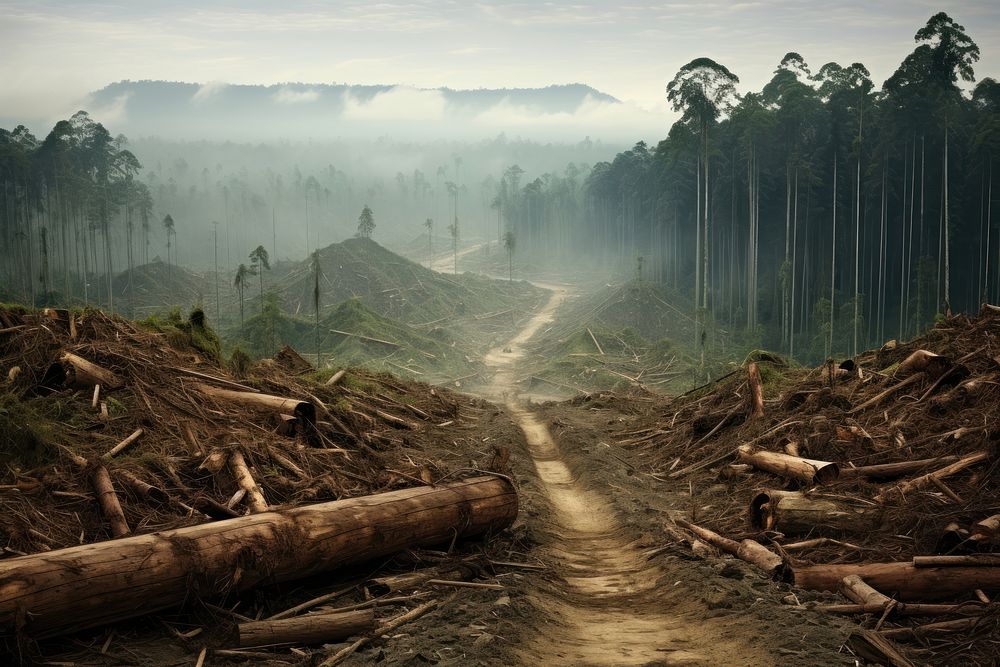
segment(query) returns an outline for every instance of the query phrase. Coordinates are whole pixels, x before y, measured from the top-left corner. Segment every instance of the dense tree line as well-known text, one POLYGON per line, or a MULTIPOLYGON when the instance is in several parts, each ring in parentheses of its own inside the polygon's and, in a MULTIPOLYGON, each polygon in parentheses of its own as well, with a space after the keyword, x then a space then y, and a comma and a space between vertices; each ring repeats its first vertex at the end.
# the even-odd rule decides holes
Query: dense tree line
POLYGON ((583 175, 574 167, 564 175, 548 175, 522 186, 519 169, 507 170, 498 190, 499 205, 527 251, 549 254, 591 252, 593 258, 629 268, 641 253, 654 279, 689 293, 700 324, 697 343, 710 343, 720 329, 741 334, 749 345, 764 345, 808 360, 853 353, 891 337, 911 337, 949 309, 974 311, 982 301, 1000 298, 1000 238, 992 223, 993 161, 1000 147, 1000 84, 988 77, 976 83, 973 68, 980 52, 963 27, 941 12, 915 34, 916 48, 877 91, 864 64, 827 63, 814 72, 798 53, 787 53, 762 91, 736 94, 737 75, 706 57, 685 65, 667 87, 667 100, 681 116, 655 148, 641 142, 583 175))
POLYGON ((81 111, 67 120, 59 121, 42 141, 20 125, 12 131, 0 129, 0 281, 10 297, 41 305, 72 298, 115 306, 115 300, 122 298, 112 290, 112 276, 148 259, 153 203, 148 187, 135 178, 142 166, 128 149, 125 136, 112 137, 108 130, 81 111), (117 264, 122 257, 126 266, 117 264))

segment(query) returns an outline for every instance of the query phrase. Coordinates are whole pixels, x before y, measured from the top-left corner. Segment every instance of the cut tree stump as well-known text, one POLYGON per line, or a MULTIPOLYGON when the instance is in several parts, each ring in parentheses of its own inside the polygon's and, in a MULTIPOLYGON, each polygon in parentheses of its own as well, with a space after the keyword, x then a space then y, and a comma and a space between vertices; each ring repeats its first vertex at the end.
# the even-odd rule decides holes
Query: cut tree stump
POLYGON ((816 497, 799 492, 764 489, 755 495, 749 506, 750 525, 759 530, 775 531, 788 535, 831 534, 844 534, 871 531, 880 521, 881 507, 849 503, 822 497, 816 497))
POLYGON ((291 644, 311 645, 340 642, 352 636, 373 632, 375 628, 374 612, 370 609, 338 613, 312 614, 279 620, 265 620, 239 624, 238 629, 238 647, 244 648, 291 644))
POLYGON ((750 389, 750 411, 748 420, 753 420, 758 419, 764 416, 764 403, 761 376, 757 365, 754 361, 747 365, 748 385, 750 389))
POLYGON ((437 487, 418 487, 369 496, 255 514, 239 518, 57 550, 0 561, 0 632, 45 637, 97 626, 183 604, 196 596, 209 596, 298 579, 352 564, 389 555, 403 549, 448 544, 454 539, 491 532, 510 526, 518 512, 517 492, 507 479, 492 476, 475 478, 437 487))

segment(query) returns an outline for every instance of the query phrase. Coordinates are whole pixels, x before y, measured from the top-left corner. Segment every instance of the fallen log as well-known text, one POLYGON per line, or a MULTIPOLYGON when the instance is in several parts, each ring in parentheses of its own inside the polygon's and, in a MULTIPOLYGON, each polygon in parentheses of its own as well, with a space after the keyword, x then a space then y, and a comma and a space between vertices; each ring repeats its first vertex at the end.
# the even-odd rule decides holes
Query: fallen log
POLYGON ((193 387, 198 391, 210 397, 239 404, 263 412, 283 414, 290 414, 310 424, 315 424, 316 416, 316 408, 311 402, 259 393, 232 390, 215 387, 201 383, 194 383, 193 387))
MULTIPOLYGON (((900 617, 909 616, 935 616, 960 614, 973 615, 980 615, 987 612, 988 608, 985 604, 978 601, 969 601, 961 603, 940 604, 926 603, 905 603, 892 601, 891 615, 900 617)), ((886 605, 880 603, 864 604, 853 603, 849 604, 842 604, 820 605, 816 609, 827 613, 853 615, 862 614, 883 614, 886 610, 886 605)))
MULTIPOLYGON (((107 469, 102 465, 98 465, 93 469, 91 479, 102 511, 109 524, 111 532, 114 537, 121 537, 127 535, 131 532, 125 517, 107 469)), ((2 584, 0 584, 0 590, 4 590, 2 584)))
POLYGON ((109 390, 117 389, 122 386, 122 381, 112 372, 73 353, 63 352, 58 361, 50 365, 41 381, 44 386, 63 386, 78 389, 89 389, 98 384, 109 390))
POLYGON ((738 459, 757 468, 783 477, 800 481, 810 485, 831 483, 838 478, 840 471, 839 467, 836 463, 820 461, 791 456, 783 453, 758 450, 749 445, 742 445, 737 452, 738 459))
POLYGON ((777 531, 786 535, 797 535, 863 532, 871 530, 880 520, 881 508, 808 495, 800 492, 768 490, 764 489, 755 495, 749 504, 749 517, 751 526, 759 530, 777 531))
POLYGON ((894 492, 904 496, 909 493, 919 490, 929 485, 933 485, 935 480, 939 480, 959 472, 988 458, 988 452, 979 452, 963 458, 943 468, 885 490, 876 495, 874 499, 877 502, 885 502, 894 492))
POLYGON ((129 471, 122 469, 117 469, 114 474, 124 482, 137 495, 147 500, 156 504, 164 504, 170 501, 170 496, 161 488, 148 483, 139 478, 129 471))
POLYGON ((298 644, 311 645, 340 642, 352 636, 373 632, 375 628, 374 612, 370 609, 346 612, 322 614, 312 614, 279 620, 265 620, 239 624, 237 630, 238 636, 237 643, 240 648, 247 648, 288 644, 298 644))
POLYGON ((181 604, 192 598, 192 591, 205 596, 250 589, 259 584, 286 582, 412 548, 450 543, 453 539, 486 533, 509 526, 517 515, 517 492, 507 479, 490 476, 434 487, 418 487, 369 496, 244 516, 240 518, 0 560, 0 633, 20 632, 33 637, 52 636, 142 615, 181 604))
POLYGON ((346 370, 341 369, 336 372, 326 381, 325 386, 335 386, 343 379, 346 374, 346 370))
POLYGON ((915 373, 886 389, 867 401, 847 411, 848 415, 856 414, 877 405, 893 394, 902 389, 921 380, 924 376, 920 373, 915 373))
POLYGON ((806 589, 824 591, 837 591, 843 578, 855 574, 877 590, 892 593, 896 598, 904 601, 937 600, 963 596, 976 589, 987 591, 1000 591, 1000 567, 981 567, 969 566, 947 567, 916 567, 911 561, 874 563, 802 565, 789 568, 790 580, 797 586, 806 589))
POLYGON ((869 585, 858 575, 850 575, 841 580, 839 590, 843 596, 856 603, 863 606, 871 606, 883 609, 889 605, 893 604, 893 600, 869 585))
POLYGON ((747 539, 740 542, 726 538, 710 530, 680 519, 674 519, 677 525, 695 534, 698 538, 724 552, 728 553, 754 565, 774 577, 782 573, 784 566, 782 558, 754 540, 747 539))
POLYGON ((761 378, 758 366, 755 362, 750 362, 747 367, 748 384, 750 391, 750 412, 748 420, 753 420, 758 419, 764 416, 764 402, 761 378))
POLYGON ((910 461, 854 467, 842 467, 840 473, 840 478, 861 477, 868 479, 883 480, 896 478, 916 473, 955 462, 960 457, 950 455, 910 461))

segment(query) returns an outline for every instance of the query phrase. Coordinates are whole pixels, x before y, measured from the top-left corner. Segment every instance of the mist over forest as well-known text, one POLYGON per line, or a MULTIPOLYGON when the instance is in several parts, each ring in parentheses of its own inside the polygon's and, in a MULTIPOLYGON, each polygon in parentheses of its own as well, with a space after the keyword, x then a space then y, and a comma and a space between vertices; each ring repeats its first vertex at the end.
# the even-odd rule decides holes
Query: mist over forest
POLYGON ((617 99, 579 84, 534 90, 423 91, 390 86, 236 86, 127 81, 105 87, 90 98, 134 134, 130 139, 84 110, 37 137, 21 125, 2 133, 4 291, 6 296, 37 304, 108 302, 107 277, 154 261, 229 274, 258 246, 267 248, 273 261, 303 261, 312 251, 356 235, 359 211, 367 205, 375 216, 374 239, 395 249, 419 248, 429 233, 443 247, 514 237, 518 261, 559 267, 584 263, 611 276, 645 279, 674 290, 696 322, 693 345, 706 349, 765 347, 811 361, 918 334, 945 311, 971 311, 1000 292, 1000 247, 992 220, 993 154, 997 148, 1000 87, 990 76, 976 76, 979 49, 965 28, 939 13, 915 34, 915 48, 884 83, 873 82, 863 63, 812 65, 793 50, 775 64, 771 80, 759 91, 741 91, 737 69, 704 57, 689 61, 664 88, 667 101, 680 116, 659 141, 617 145, 588 137, 542 141, 506 132, 474 140, 454 138, 500 107, 567 119, 590 105, 621 106, 617 99), (450 139, 433 139, 445 123, 467 121, 450 139), (423 121, 428 138, 406 138, 423 121), (254 127, 261 128, 259 141, 239 141, 254 127), (426 106, 445 105, 420 121, 426 106))

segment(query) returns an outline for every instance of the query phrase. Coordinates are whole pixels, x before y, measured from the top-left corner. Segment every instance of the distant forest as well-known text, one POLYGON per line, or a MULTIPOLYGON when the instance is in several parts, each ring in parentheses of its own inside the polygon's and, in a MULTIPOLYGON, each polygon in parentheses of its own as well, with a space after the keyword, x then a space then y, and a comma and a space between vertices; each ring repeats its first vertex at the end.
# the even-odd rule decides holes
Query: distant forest
POLYGON ((0 298, 47 303, 97 303, 114 308, 129 293, 113 286, 114 275, 162 256, 177 264, 179 231, 185 245, 181 263, 210 267, 217 228, 223 269, 228 272, 259 244, 270 244, 272 256, 300 260, 312 249, 350 235, 362 205, 371 205, 380 222, 376 237, 414 240, 430 217, 439 236, 460 217, 463 238, 513 236, 516 262, 529 257, 537 264, 571 261, 576 268, 616 272, 666 285, 687 296, 697 323, 694 343, 711 351, 722 335, 746 348, 763 347, 809 362, 855 353, 891 338, 911 338, 947 311, 976 311, 981 302, 1000 300, 1000 233, 992 223, 993 158, 1000 148, 1000 86, 993 78, 975 79, 979 49, 961 25, 940 12, 915 34, 916 47, 878 90, 864 64, 827 63, 814 72, 797 52, 787 53, 761 92, 737 93, 738 75, 708 57, 692 60, 666 85, 665 98, 681 116, 655 148, 641 142, 604 162, 614 151, 588 141, 570 147, 494 140, 460 147, 444 143, 402 146, 375 158, 346 146, 334 157, 314 148, 197 143, 169 145, 146 139, 146 172, 127 141, 82 112, 58 124, 41 140, 22 127, 0 131, 0 298), (530 175, 570 161, 569 167, 534 178, 530 175), (288 155, 307 156, 305 172, 288 155), (339 158, 350 172, 326 163, 339 158))
POLYGON ((709 346, 721 330, 743 339, 747 347, 762 346, 808 361, 855 353, 891 338, 912 337, 950 309, 974 312, 1000 295, 1000 240, 991 220, 994 157, 1000 150, 1000 85, 990 77, 975 83, 974 68, 980 50, 962 26, 940 12, 915 34, 916 47, 877 91, 864 64, 827 63, 814 72, 797 52, 787 53, 762 91, 737 95, 738 76, 723 65, 703 57, 684 65, 665 89, 668 101, 682 116, 654 148, 641 142, 583 175, 573 164, 564 174, 548 174, 525 184, 520 168, 509 169, 500 183, 501 206, 522 251, 550 257, 583 254, 620 267, 645 266, 646 277, 689 293, 699 321, 698 343, 709 346))

